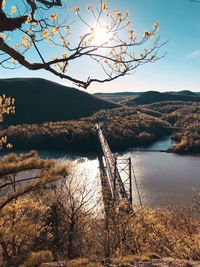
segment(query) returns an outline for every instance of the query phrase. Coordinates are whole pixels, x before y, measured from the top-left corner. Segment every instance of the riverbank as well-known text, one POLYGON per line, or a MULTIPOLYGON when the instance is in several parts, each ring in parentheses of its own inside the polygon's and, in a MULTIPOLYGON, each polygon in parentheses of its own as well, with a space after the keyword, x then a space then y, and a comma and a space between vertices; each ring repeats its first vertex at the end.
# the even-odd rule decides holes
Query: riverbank
MULTIPOLYGON (((112 151, 117 152, 135 147, 145 147, 150 145, 168 135, 173 135, 176 142, 175 146, 168 151, 181 154, 200 153, 200 131, 199 114, 191 113, 188 117, 184 115, 183 110, 187 113, 186 106, 182 107, 181 111, 172 112, 169 114, 164 113, 157 117, 142 112, 148 112, 144 108, 138 113, 135 108, 122 107, 111 110, 102 110, 89 117, 71 121, 47 122, 36 124, 27 124, 11 126, 5 128, 0 131, 0 136, 7 136, 10 143, 13 143, 15 149, 34 149, 61 150, 71 152, 85 152, 89 151, 98 153, 100 149, 99 144, 96 127, 96 123, 101 123, 104 134, 112 151), (184 126, 182 131, 178 132, 174 129, 181 126, 184 126)), ((162 111, 164 103, 163 105, 153 109, 162 111)), ((170 105, 164 106, 168 110, 170 105)), ((192 108, 197 110, 196 106, 192 108)))
POLYGON ((90 117, 73 121, 49 122, 38 124, 28 124, 11 126, 1 131, 0 135, 8 137, 10 143, 14 144, 15 148, 20 149, 44 149, 72 151, 99 151, 99 142, 96 128, 96 124, 102 121, 104 122, 102 128, 105 136, 113 152, 117 151, 121 151, 132 147, 149 145, 158 140, 164 136, 171 134, 171 130, 168 123, 159 118, 157 118, 144 114, 138 114, 134 108, 121 108, 119 109, 115 109, 111 111, 107 110, 103 110, 90 117))

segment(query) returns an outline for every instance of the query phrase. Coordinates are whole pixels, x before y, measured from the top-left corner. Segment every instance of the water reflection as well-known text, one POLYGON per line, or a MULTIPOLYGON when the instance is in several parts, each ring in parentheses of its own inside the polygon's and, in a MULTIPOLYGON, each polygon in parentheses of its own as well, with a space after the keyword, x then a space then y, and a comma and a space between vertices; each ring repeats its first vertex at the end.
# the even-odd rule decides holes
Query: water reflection
MULTIPOLYGON (((153 207, 157 207, 171 205, 191 203, 194 196, 193 188, 200 189, 200 157, 178 155, 170 153, 156 152, 152 152, 152 150, 167 149, 171 146, 171 139, 168 137, 153 144, 155 145, 149 147, 149 151, 139 151, 131 150, 118 154, 118 156, 126 158, 131 157, 142 198, 144 204, 153 207)), ((78 155, 74 153, 67 153, 63 151, 49 151, 41 150, 38 155, 43 158, 53 158, 65 162, 65 160, 70 160, 76 163, 77 169, 84 171, 87 176, 88 182, 95 188, 100 188, 99 173, 99 166, 97 156, 93 154, 89 154, 78 155)), ((134 186, 133 188, 133 197, 134 203, 138 203, 137 193, 134 186)))
MULTIPOLYGON (((128 152, 120 153, 120 157, 126 158, 131 157, 138 183, 138 186, 140 190, 143 204, 152 207, 156 207, 191 203, 194 197, 194 193, 193 188, 200 189, 200 172, 199 157, 187 156, 181 156, 170 153, 130 151, 128 152)), ((99 181, 97 182, 99 171, 99 166, 97 158, 90 160, 85 157, 80 160, 75 160, 80 169, 83 168, 87 174, 87 179, 95 186, 99 186, 99 181)), ((133 185, 133 201, 138 204, 138 197, 135 185, 133 185)))
POLYGON ((173 154, 169 153, 153 152, 131 152, 122 154, 125 157, 131 157, 134 167, 142 197, 145 204, 149 206, 154 207, 169 205, 180 204, 185 204, 191 202, 194 196, 193 188, 200 188, 200 172, 199 157, 185 156, 180 156, 173 154))

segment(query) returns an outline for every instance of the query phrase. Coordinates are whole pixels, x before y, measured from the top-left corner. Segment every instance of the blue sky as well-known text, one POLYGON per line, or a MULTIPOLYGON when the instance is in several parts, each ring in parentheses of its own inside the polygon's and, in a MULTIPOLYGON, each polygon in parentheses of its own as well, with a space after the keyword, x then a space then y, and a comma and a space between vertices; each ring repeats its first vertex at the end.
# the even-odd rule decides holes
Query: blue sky
MULTIPOLYGON (((167 51, 166 56, 160 60, 152 64, 147 64, 138 68, 136 72, 131 75, 124 77, 112 82, 103 84, 92 84, 86 91, 91 92, 136 91, 156 90, 163 91, 172 91, 187 90, 200 91, 200 3, 193 3, 189 0, 107 0, 108 4, 114 9, 119 9, 123 11, 129 10, 130 17, 134 22, 134 26, 137 33, 141 33, 147 29, 151 29, 154 22, 158 21, 160 25, 159 34, 162 42, 169 40, 161 53, 167 51)), ((55 81, 66 85, 75 86, 70 83, 59 79, 52 75, 43 71, 39 72, 29 71, 23 68, 13 71, 6 70, 0 68, 0 78, 17 77, 41 77, 55 81)), ((78 65, 70 67, 73 74, 84 78, 89 67, 84 60, 78 65)), ((67 0, 68 4, 80 5, 82 12, 86 12, 86 6, 90 3, 98 3, 98 1, 92 0, 67 0)), ((95 70, 98 75, 98 69, 95 70)))

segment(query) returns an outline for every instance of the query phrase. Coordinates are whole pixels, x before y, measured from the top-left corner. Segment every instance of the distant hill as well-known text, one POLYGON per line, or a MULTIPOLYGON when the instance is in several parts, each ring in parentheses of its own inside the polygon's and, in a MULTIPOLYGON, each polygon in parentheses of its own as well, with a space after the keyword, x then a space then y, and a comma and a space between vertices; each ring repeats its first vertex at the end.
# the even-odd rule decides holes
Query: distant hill
MULTIPOLYGON (((182 95, 193 96, 197 96, 197 93, 191 92, 193 91, 185 90, 181 90, 183 91, 175 92, 173 93, 177 95, 182 95)), ((170 93, 172 93, 171 91, 170 93)))
POLYGON ((111 109, 119 106, 118 104, 107 101, 82 91, 61 85, 60 84, 43 79, 37 78, 18 78, 14 79, 0 79, 0 95, 4 94, 15 98, 16 102, 16 114, 7 116, 4 123, 12 124, 33 123, 38 123, 46 121, 58 121, 76 119, 83 117, 89 116, 101 109, 111 109))
POLYGON ((187 101, 200 102, 200 97, 199 95, 189 91, 172 92, 162 93, 155 91, 147 91, 149 92, 145 92, 134 98, 129 98, 125 104, 129 105, 136 104, 149 104, 162 101, 187 101))
POLYGON ((135 92, 117 92, 113 93, 96 93, 93 95, 106 98, 111 98, 122 97, 133 96, 137 96, 141 93, 135 92))
POLYGON ((111 100, 118 103, 130 105, 139 104, 148 104, 156 102, 165 101, 190 101, 199 102, 200 93, 198 92, 194 92, 187 90, 184 90, 176 92, 173 91, 161 93, 157 91, 137 92, 124 92, 104 93, 96 93, 93 95, 97 96, 102 97, 100 98, 111 100))

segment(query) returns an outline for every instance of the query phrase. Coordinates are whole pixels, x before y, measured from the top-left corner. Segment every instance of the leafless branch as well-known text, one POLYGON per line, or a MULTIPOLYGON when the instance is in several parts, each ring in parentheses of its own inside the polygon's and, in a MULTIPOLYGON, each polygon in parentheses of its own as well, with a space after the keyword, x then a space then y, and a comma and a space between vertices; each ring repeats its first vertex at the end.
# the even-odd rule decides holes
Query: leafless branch
POLYGON ((45 70, 63 79, 69 80, 77 85, 86 89, 91 83, 96 82, 102 83, 111 81, 128 74, 142 65, 151 62, 151 63, 163 57, 163 55, 159 56, 158 53, 165 43, 159 43, 159 38, 153 43, 151 40, 157 32, 158 24, 156 23, 151 31, 145 32, 143 37, 137 38, 131 26, 129 29, 128 13, 123 14, 119 11, 111 12, 108 8, 106 3, 100 0, 100 8, 91 7, 93 6, 88 7, 93 19, 92 23, 83 18, 78 7, 71 7, 77 15, 81 23, 86 26, 87 30, 76 44, 72 45, 68 40, 71 33, 71 25, 65 21, 61 22, 58 14, 54 13, 50 15, 42 8, 51 9, 56 12, 56 7, 62 7, 64 3, 60 0, 54 0, 50 1, 44 0, 35 0, 37 1, 28 0, 24 1, 27 12, 19 16, 14 17, 4 10, 2 5, 4 1, 0 0, 0 48, 1 54, 0 67, 8 68, 16 62, 30 70, 45 70), (68 71, 68 66, 71 61, 79 63, 79 58, 88 58, 88 65, 93 61, 98 63, 103 71, 105 78, 100 79, 95 77, 92 79, 90 73, 85 81, 72 76, 68 71), (47 42, 51 45, 58 46, 64 55, 57 55, 53 60, 47 60, 40 50, 41 44, 48 45, 47 42), (9 32, 15 35, 15 31, 21 32, 22 36, 18 44, 12 46, 2 34, 9 32), (95 34, 99 27, 103 28, 108 39, 99 43, 95 39, 95 34), (30 62, 32 61, 26 53, 30 50, 35 51, 39 58, 39 62, 30 62), (109 18, 109 22, 104 26, 104 17, 109 18), (148 49, 144 48, 148 44, 148 49))

